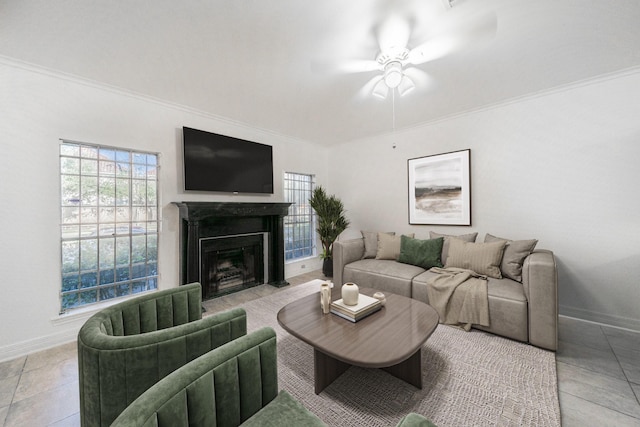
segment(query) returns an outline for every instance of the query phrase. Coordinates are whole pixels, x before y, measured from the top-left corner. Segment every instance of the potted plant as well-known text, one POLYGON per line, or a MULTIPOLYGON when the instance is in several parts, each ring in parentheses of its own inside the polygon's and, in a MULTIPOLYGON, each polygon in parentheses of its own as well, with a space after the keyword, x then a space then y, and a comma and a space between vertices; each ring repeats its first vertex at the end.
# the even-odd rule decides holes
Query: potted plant
POLYGON ((345 216, 344 204, 334 195, 329 196, 321 186, 315 188, 309 201, 317 216, 317 229, 322 245, 322 254, 320 255, 323 260, 323 274, 328 277, 332 277, 333 269, 333 265, 332 252, 333 244, 340 234, 348 227, 349 223, 345 216))

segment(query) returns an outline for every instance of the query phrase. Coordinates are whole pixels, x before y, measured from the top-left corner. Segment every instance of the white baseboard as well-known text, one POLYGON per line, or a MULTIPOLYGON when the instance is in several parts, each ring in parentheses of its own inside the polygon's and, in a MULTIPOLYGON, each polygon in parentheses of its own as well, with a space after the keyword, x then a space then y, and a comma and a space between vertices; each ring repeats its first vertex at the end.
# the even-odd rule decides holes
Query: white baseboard
POLYGON ((635 332, 640 332, 640 319, 636 319, 596 312, 579 308, 561 305, 559 307, 560 315, 603 325, 613 327, 629 330, 635 332))
MULTIPOLYGON (((103 303, 93 304, 83 307, 72 309, 67 313, 59 315, 51 319, 51 325, 62 330, 47 335, 16 343, 0 347, 0 362, 16 358, 71 342, 76 340, 79 331, 83 324, 95 313, 107 307, 141 295, 143 293, 139 293, 134 295, 107 301, 103 303)), ((157 292, 155 290, 147 292, 157 292)))
POLYGON ((17 358, 36 352, 44 350, 64 344, 74 341, 76 341, 78 331, 74 329, 71 329, 60 332, 17 343, 2 347, 0 347, 0 362, 17 358))
POLYGON ((285 278, 289 278, 313 271, 318 270, 322 268, 322 261, 319 257, 315 256, 291 262, 285 263, 285 278))

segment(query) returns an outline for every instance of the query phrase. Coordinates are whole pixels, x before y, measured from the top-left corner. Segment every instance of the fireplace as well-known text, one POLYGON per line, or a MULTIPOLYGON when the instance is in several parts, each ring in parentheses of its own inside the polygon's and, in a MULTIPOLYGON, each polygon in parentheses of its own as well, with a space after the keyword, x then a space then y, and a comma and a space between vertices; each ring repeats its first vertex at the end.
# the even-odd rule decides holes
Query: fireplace
POLYGON ((200 247, 201 269, 200 274, 202 286, 208 291, 204 292, 209 296, 216 295, 221 295, 265 283, 264 264, 269 255, 265 252, 266 246, 263 242, 268 239, 268 233, 257 233, 257 234, 233 236, 212 237, 200 239, 200 247))
POLYGON ((287 214, 290 203, 236 203, 214 202, 173 202, 180 208, 180 246, 181 284, 200 282, 202 286, 203 299, 211 298, 266 283, 279 287, 288 285, 284 278, 284 242, 283 219, 287 214))

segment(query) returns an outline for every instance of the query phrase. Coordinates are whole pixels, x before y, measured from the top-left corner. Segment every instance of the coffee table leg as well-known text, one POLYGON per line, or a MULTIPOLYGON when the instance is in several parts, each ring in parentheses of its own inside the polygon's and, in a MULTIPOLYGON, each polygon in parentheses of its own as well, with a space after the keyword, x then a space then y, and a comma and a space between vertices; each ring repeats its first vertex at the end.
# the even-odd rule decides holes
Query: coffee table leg
POLYGON ((329 385, 338 377, 348 369, 351 365, 327 355, 316 349, 314 349, 314 368, 315 394, 319 394, 323 389, 329 385))
POLYGON ((421 357, 421 349, 418 349, 414 354, 404 361, 396 365, 383 368, 382 369, 394 376, 422 390, 422 380, 421 357))

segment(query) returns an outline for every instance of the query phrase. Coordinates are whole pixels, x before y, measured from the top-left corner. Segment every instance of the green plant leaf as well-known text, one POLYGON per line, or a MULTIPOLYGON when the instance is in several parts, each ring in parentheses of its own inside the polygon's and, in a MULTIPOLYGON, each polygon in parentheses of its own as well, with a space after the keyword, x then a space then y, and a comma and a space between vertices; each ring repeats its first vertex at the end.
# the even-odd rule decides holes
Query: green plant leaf
POLYGON ((331 258, 333 244, 338 237, 349 225, 349 220, 346 218, 344 206, 341 200, 334 195, 328 195, 322 186, 319 186, 314 189, 311 199, 309 199, 310 204, 316 213, 318 219, 317 224, 317 229, 323 248, 321 258, 331 258))

